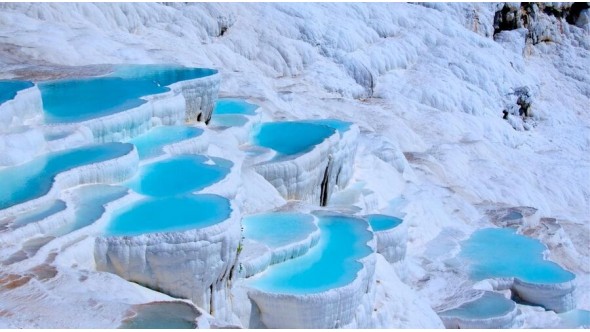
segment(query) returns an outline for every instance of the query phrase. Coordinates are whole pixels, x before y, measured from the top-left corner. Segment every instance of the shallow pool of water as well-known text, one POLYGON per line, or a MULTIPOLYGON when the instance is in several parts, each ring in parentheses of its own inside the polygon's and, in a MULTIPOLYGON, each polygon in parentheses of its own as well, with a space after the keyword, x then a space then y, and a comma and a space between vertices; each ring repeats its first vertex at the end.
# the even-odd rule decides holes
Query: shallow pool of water
POLYGON ((66 209, 66 203, 60 200, 54 200, 46 203, 41 204, 35 208, 28 211, 16 217, 11 224, 10 228, 18 228, 26 225, 30 223, 37 222, 50 216, 54 214, 62 211, 66 209))
POLYGON ((590 311, 577 309, 566 312, 558 314, 562 321, 557 328, 565 328, 569 329, 578 328, 586 328, 586 329, 590 328, 590 311))
POLYGON ((78 167, 104 161, 122 156, 128 153, 133 149, 133 145, 125 143, 106 143, 108 144, 93 145, 47 154, 36 158, 29 162, 16 166, 7 168, 0 170, 0 182, 2 185, 0 192, 0 209, 4 209, 42 196, 48 193, 57 174, 78 167))
POLYGON ((374 231, 381 231, 394 228, 402 223, 404 221, 401 219, 396 217, 380 214, 371 214, 364 216, 368 219, 369 223, 374 231))
POLYGON ((307 120, 303 122, 307 122, 322 125, 327 126, 336 130, 341 134, 344 132, 349 130, 352 124, 353 123, 344 121, 337 119, 317 119, 313 120, 307 120))
POLYGON ((440 316, 456 317, 466 319, 485 319, 495 317, 503 316, 509 313, 515 309, 515 303, 509 299, 505 298, 503 295, 491 292, 486 292, 483 296, 473 301, 465 303, 456 308, 439 313, 440 316))
POLYGON ((221 98, 216 101, 215 106, 213 113, 213 118, 216 115, 226 115, 230 114, 247 115, 255 115, 259 106, 254 104, 249 103, 241 99, 227 98, 221 98))
POLYGON ((291 294, 305 294, 316 293, 343 286, 353 281, 358 271, 362 268, 362 263, 357 261, 373 252, 367 243, 372 237, 372 233, 367 230, 367 224, 364 220, 346 216, 336 215, 325 215, 319 217, 319 227, 321 232, 319 244, 310 249, 307 254, 270 267, 258 276, 253 278, 249 283, 250 286, 267 292, 291 294))
POLYGON ((199 128, 184 126, 160 126, 151 129, 146 133, 136 137, 129 141, 136 146, 140 159, 144 159, 157 156, 163 153, 162 147, 173 143, 200 136, 203 132, 203 130, 199 128))
POLYGON ((252 140, 254 144, 272 149, 283 155, 293 155, 303 153, 309 151, 329 137, 334 134, 336 130, 328 126, 299 121, 287 121, 283 122, 274 122, 264 123, 256 127, 252 140))
POLYGON ((176 302, 155 302, 151 303, 138 305, 133 306, 134 316, 122 322, 120 329, 193 329, 197 328, 195 321, 199 314, 196 310, 186 303, 176 302))
POLYGON ((106 235, 117 236, 130 236, 148 233, 182 231, 210 226, 229 218, 231 211, 230 203, 226 198, 216 195, 203 194, 197 195, 178 196, 159 198, 147 198, 114 212, 111 220, 105 231, 106 235))
POLYGON ((16 97, 17 92, 34 86, 32 82, 25 81, 11 80, 0 80, 0 104, 1 104, 16 97))
POLYGON ((167 86, 180 81, 198 78, 215 74, 215 70, 196 68, 187 68, 175 66, 147 65, 120 66, 112 73, 106 76, 78 79, 71 79, 45 82, 38 85, 41 91, 46 122, 52 123, 69 122, 77 122, 108 115, 139 106, 146 102, 139 97, 170 91, 167 86))
POLYGON ((208 157, 201 155, 177 155, 170 158, 148 164, 141 167, 137 175, 126 183, 133 190, 144 195, 161 197, 188 193, 200 190, 222 180, 229 173, 233 162, 224 159, 213 157, 208 157))
POLYGON ((470 238, 462 243, 462 247, 459 256, 468 261, 471 277, 476 280, 481 280, 489 278, 503 278, 516 277, 525 282, 546 284, 567 282, 575 278, 574 274, 562 268, 555 263, 543 259, 543 252, 547 248, 537 240, 520 235, 511 229, 504 229, 488 228, 474 232, 470 238))
POLYGON ((318 229, 312 216, 307 214, 298 213, 276 212, 253 215, 242 218, 243 232, 243 237, 254 240, 265 244, 272 248, 277 248, 285 245, 303 240, 318 229))

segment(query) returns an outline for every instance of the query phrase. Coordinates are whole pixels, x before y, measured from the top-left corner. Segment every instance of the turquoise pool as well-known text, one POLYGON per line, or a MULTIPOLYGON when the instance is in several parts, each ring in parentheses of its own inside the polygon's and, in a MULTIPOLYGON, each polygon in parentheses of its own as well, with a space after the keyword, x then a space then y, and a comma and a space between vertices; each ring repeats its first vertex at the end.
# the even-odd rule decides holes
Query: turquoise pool
POLYGON ((371 214, 364 216, 368 219, 369 223, 374 231, 381 231, 393 228, 400 225, 404 221, 401 219, 396 217, 380 214, 371 214))
POLYGON ((126 183, 133 190, 144 195, 160 197, 174 195, 184 194, 197 191, 220 181, 227 176, 233 164, 231 161, 219 158, 212 157, 208 157, 201 155, 178 155, 167 159, 155 162, 142 166, 137 175, 126 183))
POLYGON ((252 140, 254 144, 264 147, 272 149, 282 155, 295 155, 309 151, 315 146, 334 134, 336 130, 328 126, 300 121, 286 121, 284 122, 274 122, 264 123, 260 125, 255 129, 252 140))
POLYGON ((1 104, 16 97, 17 92, 34 86, 32 82, 25 81, 11 80, 0 80, 0 104, 1 104))
POLYGON ((64 123, 77 122, 108 115, 139 106, 146 102, 139 97, 170 91, 167 86, 180 81, 198 78, 215 74, 216 70, 196 68, 187 68, 175 66, 147 65, 139 66, 120 66, 112 73, 106 76, 89 78, 64 80, 44 82, 38 85, 41 91, 46 123, 64 123))
POLYGON ((272 248, 276 248, 306 239, 312 233, 318 229, 315 223, 313 216, 300 213, 274 212, 254 215, 242 218, 243 232, 243 237, 254 240, 265 244, 272 248))
POLYGON ((162 147, 177 142, 197 137, 203 133, 203 130, 199 128, 184 126, 160 126, 151 129, 146 133, 136 137, 129 141, 136 146, 140 159, 144 159, 157 156, 163 153, 162 147))
POLYGON ((358 271, 362 268, 362 264, 358 260, 372 253, 372 249, 366 244, 372 237, 372 233, 367 230, 367 224, 364 220, 340 215, 324 215, 319 218, 319 227, 321 232, 319 244, 310 249, 307 254, 270 267, 258 276, 251 278, 250 286, 267 292, 289 294, 304 294, 317 293, 343 286, 353 281, 358 271))
POLYGON ((225 98, 221 98, 216 101, 215 106, 213 113, 213 116, 218 115, 228 115, 232 114, 245 115, 255 115, 259 106, 254 104, 249 103, 241 99, 225 98))
POLYGON ((11 224, 10 228, 18 228, 27 225, 27 224, 37 222, 50 216, 66 209, 66 203, 60 200, 55 200, 39 205, 39 206, 24 213, 15 218, 11 224))
POLYGON ((48 193, 53 183, 55 176, 60 173, 78 167, 104 161, 122 156, 132 151, 134 145, 125 143, 106 143, 108 144, 92 145, 79 148, 52 153, 47 154, 36 158, 29 162, 16 166, 0 170, 0 182, 3 186, 0 190, 0 209, 4 209, 42 196, 48 193))
POLYGON ((327 126, 336 130, 341 134, 344 132, 349 130, 352 124, 353 123, 344 121, 337 119, 317 119, 315 120, 307 120, 303 122, 306 122, 327 126))
POLYGON ((547 284, 568 282, 575 278, 574 274, 562 268, 555 263, 543 259, 543 251, 547 249, 540 241, 516 234, 513 229, 504 229, 489 228, 475 231, 470 238, 462 243, 462 247, 459 256, 469 261, 469 269, 471 276, 474 280, 481 280, 489 278, 503 278, 516 277, 525 282, 547 284))
POLYGON ((197 325, 195 321, 200 314, 193 308, 189 304, 180 302, 153 302, 134 306, 135 316, 124 320, 118 328, 123 329, 196 329, 197 325))
POLYGON ((562 321, 557 328, 565 328, 569 329, 578 328, 590 328, 590 311, 578 309, 572 310, 567 312, 558 314, 562 321))
POLYGON ((455 317, 472 320, 475 319, 486 319, 496 317, 503 316, 511 312, 515 309, 516 305, 513 301, 504 297, 503 295, 491 292, 486 292, 482 297, 470 302, 465 303, 456 308, 439 313, 440 316, 455 317))
POLYGON ((106 230, 106 234, 112 236, 132 236, 148 233, 182 231, 210 226, 229 218, 231 212, 230 201, 223 197, 209 194, 197 195, 176 196, 160 198, 147 198, 114 212, 111 221, 106 230))

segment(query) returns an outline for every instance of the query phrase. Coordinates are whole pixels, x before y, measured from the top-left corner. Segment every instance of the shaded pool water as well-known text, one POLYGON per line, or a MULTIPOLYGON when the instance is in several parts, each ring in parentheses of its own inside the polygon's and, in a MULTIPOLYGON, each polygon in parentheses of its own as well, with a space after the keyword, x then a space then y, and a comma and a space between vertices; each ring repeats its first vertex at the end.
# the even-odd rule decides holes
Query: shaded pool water
POLYGON ((368 219, 369 223, 374 231, 381 231, 393 228, 401 224, 404 221, 401 219, 396 217, 380 214, 371 214, 364 216, 368 219))
POLYGON ((503 316, 514 310, 516 306, 514 302, 504 297, 503 295, 491 292, 487 292, 479 298, 473 301, 465 303, 456 308, 438 313, 442 316, 455 317, 466 319, 484 319, 503 316))
POLYGON ((314 217, 309 214, 278 212, 253 215, 242 218, 243 232, 243 237, 254 240, 265 244, 272 248, 277 248, 292 243, 303 240, 318 228, 315 224, 314 217))
POLYGON ((185 231, 191 229, 207 227, 229 218, 231 211, 230 202, 225 198, 217 195, 207 194, 197 195, 176 196, 160 198, 147 198, 114 212, 111 220, 105 231, 106 235, 117 236, 131 236, 157 232, 185 231))
POLYGON ((55 176, 60 173, 78 167, 104 161, 122 156, 132 151, 134 145, 125 143, 106 143, 108 144, 92 145, 79 148, 51 153, 38 157, 29 162, 16 166, 7 168, 0 170, 0 182, 3 186, 0 190, 0 209, 4 209, 42 196, 48 193, 53 183, 55 176))
POLYGON ((31 82, 26 81, 10 80, 0 80, 0 104, 1 104, 16 97, 17 92, 21 90, 29 88, 35 85, 31 82))
POLYGON ((547 249, 540 241, 517 234, 513 229, 504 229, 488 228, 475 231, 470 238, 462 243, 462 247, 459 256, 464 258, 468 261, 471 278, 475 280, 481 280, 489 278, 503 278, 516 277, 525 282, 549 284, 566 282, 575 279, 575 274, 565 270, 555 263, 543 259, 543 252, 547 249))
POLYGON ((199 128, 184 126, 160 126, 151 129, 146 133, 136 137, 128 142, 136 146, 140 159, 144 159, 157 156, 163 153, 163 147, 170 144, 199 136, 203 133, 203 130, 199 128))
POLYGON ((13 229, 21 227, 31 223, 37 222, 50 216, 66 209, 66 203, 60 200, 54 200, 49 202, 42 204, 24 213, 17 216, 12 222, 10 226, 13 229))
POLYGON ((126 319, 122 323, 119 327, 121 329, 194 329, 198 327, 195 321, 199 314, 196 310, 186 303, 178 302, 155 302, 132 306, 134 316, 126 319))
POLYGON ((200 190, 221 180, 227 176, 233 163, 231 161, 214 157, 208 157, 201 155, 178 155, 167 159, 155 162, 142 166, 137 175, 128 181, 127 185, 136 192, 146 195, 159 197, 189 193, 200 190))
POLYGON ((254 104, 249 103, 244 100, 240 99, 228 98, 221 98, 216 101, 215 106, 213 113, 213 117, 216 115, 227 115, 231 114, 248 115, 254 115, 256 114, 255 110, 259 108, 259 106, 254 104))
POLYGON ((255 130, 252 139, 254 144, 272 149, 282 155, 293 155, 309 151, 315 146, 319 144, 336 132, 333 128, 323 125, 299 121, 287 121, 283 122, 272 122, 260 124, 255 130))
POLYGON ((321 232, 319 244, 310 249, 307 254, 270 267, 258 276, 251 278, 250 286, 267 292, 291 294, 304 294, 317 293, 343 286, 353 281, 358 271, 362 268, 362 264, 358 260, 372 253, 372 249, 366 244, 372 237, 372 233, 367 230, 367 224, 364 220, 352 217, 340 215, 324 215, 319 218, 319 227, 321 232))

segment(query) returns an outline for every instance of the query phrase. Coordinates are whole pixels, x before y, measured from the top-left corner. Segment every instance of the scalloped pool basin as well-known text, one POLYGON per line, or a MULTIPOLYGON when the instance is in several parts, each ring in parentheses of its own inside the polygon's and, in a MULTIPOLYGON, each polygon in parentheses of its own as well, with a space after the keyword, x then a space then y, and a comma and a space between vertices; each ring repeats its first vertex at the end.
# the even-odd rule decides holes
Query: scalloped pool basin
POLYGON ((252 278, 248 285, 266 292, 286 294, 306 294, 317 293, 344 286, 353 281, 363 265, 358 260, 372 253, 372 249, 366 244, 372 237, 372 233, 367 228, 367 223, 361 219, 345 216, 335 215, 333 216, 320 216, 319 221, 319 227, 321 232, 319 244, 310 249, 307 254, 270 267, 258 276, 252 278))
POLYGON ((504 297, 503 295, 491 292, 487 292, 479 298, 463 304, 456 308, 439 313, 439 315, 449 317, 456 317, 469 320, 483 319, 487 319, 506 315, 514 310, 516 306, 514 302, 504 297))
POLYGON ((271 122, 261 124, 255 128, 252 140, 254 144, 274 150, 280 155, 287 156, 294 155, 310 151, 315 146, 321 143, 327 138, 335 134, 336 130, 328 126, 302 121, 286 121, 282 122, 271 122))
POLYGON ((27 81, 9 80, 0 80, 0 104, 1 104, 7 101, 15 98, 17 93, 19 91, 35 86, 32 82, 27 81))
POLYGON ((396 217, 380 214, 371 214, 365 216, 369 222, 369 223, 374 231, 381 231, 391 229, 395 227, 400 225, 403 221, 402 219, 396 217))
POLYGON ((105 231, 106 236, 134 236, 147 233, 184 231, 213 225, 229 218, 231 211, 230 202, 226 198, 211 194, 178 196, 159 198, 147 198, 114 212, 110 222, 105 231))
POLYGON ((468 261, 471 278, 475 280, 481 280, 491 278, 506 278, 515 277, 527 283, 546 284, 553 284, 571 281, 575 278, 574 274, 562 268, 556 263, 543 259, 543 252, 547 249, 540 241, 517 234, 513 229, 504 229, 488 228, 474 232, 468 240, 462 242, 462 247, 459 256, 468 261))
POLYGON ((249 216, 242 219, 243 231, 243 237, 260 242, 265 244, 272 248, 278 248, 296 242, 304 240, 318 228, 315 223, 315 218, 311 215, 299 213, 276 212, 272 213, 266 213, 249 216))
POLYGON ((45 121, 49 123, 67 123, 83 121, 112 114, 136 107, 147 102, 139 97, 166 92, 170 90, 167 86, 177 82, 199 78, 216 74, 217 70, 200 68, 188 68, 176 66, 148 65, 130 65, 126 66, 117 66, 114 72, 106 76, 78 79, 71 79, 45 82, 39 84, 44 108, 45 121))
POLYGON ((50 216, 66 209, 66 203, 60 200, 53 200, 48 202, 41 204, 34 208, 16 216, 12 221, 9 226, 9 228, 14 229, 24 226, 31 223, 37 222, 50 216))
POLYGON ((123 156, 132 151, 134 145, 126 143, 106 143, 108 144, 92 145, 79 148, 50 153, 36 158, 29 162, 16 166, 7 168, 0 170, 0 182, 2 186, 0 189, 0 210, 40 197, 48 193, 53 183, 55 176, 60 173, 78 167, 104 161, 123 156))
POLYGON ((203 130, 199 128, 184 126, 159 126, 152 129, 145 133, 128 141, 136 146, 140 159, 144 159, 154 157, 163 154, 163 147, 167 145, 200 136, 203 132, 203 130))
POLYGON ((140 168, 139 173, 126 183, 130 188, 139 193, 150 196, 160 197, 174 195, 184 194, 200 190, 222 180, 226 177, 233 165, 231 161, 225 159, 200 155, 177 155, 170 158, 144 165, 140 168))

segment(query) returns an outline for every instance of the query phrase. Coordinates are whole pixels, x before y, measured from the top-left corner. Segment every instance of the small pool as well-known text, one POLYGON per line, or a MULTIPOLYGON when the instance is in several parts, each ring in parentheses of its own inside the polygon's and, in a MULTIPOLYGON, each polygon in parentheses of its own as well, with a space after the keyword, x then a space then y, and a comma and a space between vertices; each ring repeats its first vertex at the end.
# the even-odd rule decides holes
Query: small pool
POLYGON ((381 231, 393 228, 400 225, 404 221, 401 219, 396 217, 380 214, 371 214, 364 216, 368 219, 369 223, 374 231, 381 231))
POLYGON ((146 133, 136 137, 129 141, 136 146, 140 159, 144 159, 157 156, 163 153, 163 147, 170 144, 200 136, 203 132, 203 130, 199 128, 184 126, 160 126, 151 129, 146 133))
POLYGON ((144 195, 160 197, 166 196, 183 194, 197 191, 220 181, 227 176, 233 164, 231 161, 220 158, 212 157, 208 157, 201 155, 177 155, 170 158, 145 165, 141 167, 137 175, 132 178, 127 184, 133 190, 144 195))
POLYGON ((36 158, 29 162, 16 166, 7 168, 0 170, 0 182, 2 185, 0 192, 0 210, 40 197, 48 193, 53 183, 55 176, 60 173, 77 167, 105 161, 111 159, 123 156, 132 151, 134 145, 126 143, 106 143, 108 144, 93 145, 47 154, 36 158))
POLYGON ((344 132, 349 130, 352 124, 353 123, 344 121, 337 119, 318 119, 314 120, 307 120, 303 122, 307 122, 322 125, 327 126, 336 130, 341 134, 344 132))
POLYGON ((255 115, 256 111, 259 107, 258 105, 252 104, 240 99, 225 98, 221 98, 216 101, 215 106, 213 113, 213 118, 216 115, 255 115))
POLYGON ((458 307, 450 310, 444 311, 439 313, 440 316, 455 317, 469 320, 480 319, 485 319, 502 316, 506 315, 515 310, 516 306, 514 302, 497 293, 490 292, 486 292, 481 297, 470 302, 465 303, 458 307))
POLYGON ((471 276, 474 280, 481 280, 491 278, 504 278, 515 277, 527 283, 535 283, 550 284, 568 282, 575 278, 574 274, 562 268, 555 263, 543 259, 543 251, 547 249, 540 241, 517 234, 511 229, 488 228, 474 232, 469 239, 461 243, 462 247, 459 256, 469 261, 469 268, 471 276))
POLYGON ((240 127, 245 125, 249 121, 245 116, 233 114, 228 114, 226 115, 213 115, 211 121, 211 125, 218 127, 240 127))
POLYGON ((166 232, 183 231, 210 226, 229 218, 231 212, 230 201, 218 195, 206 194, 178 196, 159 198, 147 198, 114 212, 110 223, 105 231, 106 235, 115 236, 131 236, 157 232, 166 232))
POLYGON ((260 214, 244 217, 242 221, 244 237, 250 239, 263 243, 272 248, 277 248, 306 239, 311 233, 315 232, 318 228, 315 223, 313 216, 307 214, 297 213, 276 212, 274 213, 268 213, 260 214))
POLYGON ((35 86, 32 82, 27 81, 9 80, 0 80, 0 104, 1 104, 7 101, 15 98, 18 91, 26 89, 35 86))
POLYGON ((577 309, 573 310, 567 312, 558 314, 562 321, 558 326, 558 328, 565 328, 569 329, 578 328, 590 328, 590 311, 577 309))
POLYGON ((196 319, 201 315, 193 308, 189 304, 181 302, 154 302, 152 303, 143 304, 133 306, 133 310, 134 316, 126 319, 122 323, 118 328, 123 329, 197 329, 196 319))
POLYGON ((250 286, 267 292, 289 294, 304 294, 317 293, 344 286, 354 280, 358 271, 362 268, 362 264, 358 260, 372 253, 372 249, 366 244, 372 237, 372 233, 367 230, 367 223, 361 219, 339 215, 324 215, 319 218, 319 227, 321 232, 319 244, 310 249, 307 254, 270 267, 258 276, 251 278, 250 286))
POLYGON ((97 184, 93 185, 86 185, 81 187, 76 190, 76 195, 78 198, 75 203, 75 221, 72 223, 51 231, 51 235, 56 236, 61 236, 90 225, 101 217, 105 211, 104 205, 126 195, 128 191, 126 187, 101 184, 97 184))
POLYGON ((66 203, 60 200, 52 200, 54 201, 47 202, 38 206, 37 207, 17 216, 10 225, 10 228, 15 229, 26 225, 32 223, 37 222, 66 209, 66 203))
POLYGON ((336 130, 328 126, 300 121, 286 121, 284 122, 272 122, 260 124, 254 131, 253 140, 254 144, 272 149, 282 155, 294 155, 310 151, 315 146, 334 134, 336 130))
POLYGON ((67 123, 83 121, 116 113, 128 109, 136 107, 147 102, 139 97, 166 92, 170 90, 167 86, 180 81, 193 79, 208 76, 216 73, 215 69, 187 68, 175 66, 147 65, 139 65, 137 66, 118 66, 114 72, 106 76, 78 79, 51 81, 38 84, 41 91, 46 123, 67 123))

